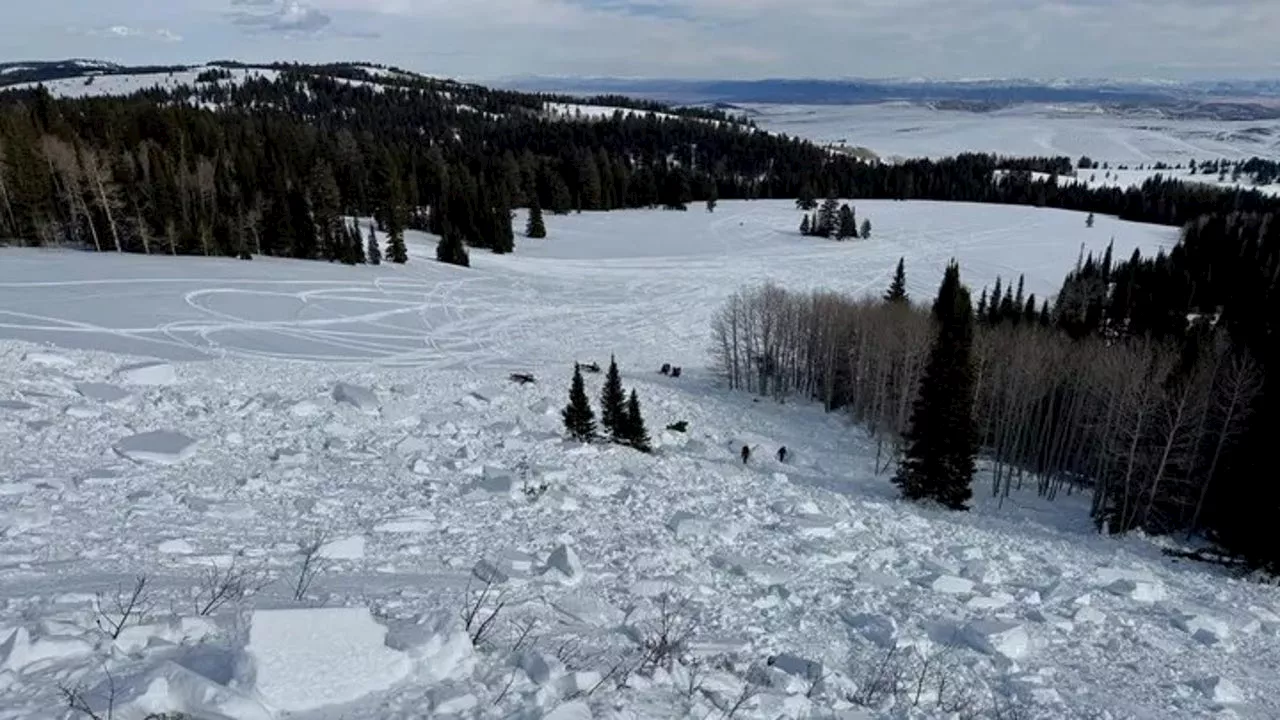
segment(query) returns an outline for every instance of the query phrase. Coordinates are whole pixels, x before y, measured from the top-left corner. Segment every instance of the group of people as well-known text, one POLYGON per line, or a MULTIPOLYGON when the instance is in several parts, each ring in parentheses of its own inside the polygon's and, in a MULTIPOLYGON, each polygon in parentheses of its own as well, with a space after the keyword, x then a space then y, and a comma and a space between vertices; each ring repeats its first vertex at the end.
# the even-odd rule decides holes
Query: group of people
MULTIPOLYGON (((743 445, 741 451, 741 457, 744 464, 748 463, 750 459, 751 453, 750 447, 747 445, 743 445)), ((776 456, 779 462, 785 463, 788 453, 786 446, 781 446, 777 451, 776 456)))

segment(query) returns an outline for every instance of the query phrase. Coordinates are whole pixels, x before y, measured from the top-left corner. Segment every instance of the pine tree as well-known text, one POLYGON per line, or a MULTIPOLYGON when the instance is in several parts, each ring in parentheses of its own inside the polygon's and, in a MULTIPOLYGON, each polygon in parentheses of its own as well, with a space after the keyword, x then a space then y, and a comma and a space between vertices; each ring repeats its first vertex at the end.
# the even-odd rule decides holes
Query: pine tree
POLYGON ((858 231, 856 217, 853 210, 848 204, 844 204, 839 208, 836 234, 836 238, 840 240, 858 237, 858 231))
POLYGON ((813 210, 817 207, 816 196, 812 187, 806 183, 801 188, 796 201, 796 208, 806 212, 813 210))
POLYGON ((569 396, 569 403, 562 411, 563 422, 566 430, 573 439, 583 442, 589 442, 596 437, 596 428, 593 411, 586 394, 580 367, 575 363, 574 373, 569 396))
POLYGON ((803 217, 802 222, 800 226, 800 232, 803 236, 807 236, 811 234, 811 228, 809 215, 805 214, 803 217))
POLYGON ((497 203, 491 210, 491 217, 492 233, 491 248, 494 253, 499 254, 514 252, 514 232, 512 226, 512 215, 509 208, 500 197, 497 203))
POLYGON ((349 229, 349 236, 347 242, 347 252, 350 256, 350 260, 351 264, 363 264, 368 261, 364 246, 364 242, 359 228, 358 221, 354 221, 349 229))
POLYGON ((717 205, 717 199, 714 197, 708 197, 706 201, 707 213, 714 213, 717 205))
POLYGON ((1095 221, 1095 217, 1094 213, 1090 212, 1086 219, 1086 227, 1090 228, 1094 227, 1095 221))
POLYGON ((626 421, 626 400, 615 358, 611 356, 610 364, 601 393, 601 423, 604 429, 608 431, 612 439, 616 441, 625 441, 626 421))
POLYGON ((529 214, 525 230, 526 237, 536 239, 545 238, 547 234, 542 209, 540 203, 537 198, 536 194, 533 194, 529 210, 529 214))
POLYGON ((861 225, 861 230, 860 237, 865 240, 871 238, 872 226, 869 219, 864 219, 861 225))
POLYGON ((386 211, 387 218, 386 229, 389 238, 385 255, 387 259, 394 263, 403 264, 407 262, 408 258, 404 238, 404 231, 406 226, 404 192, 402 185, 398 178, 392 178, 389 187, 390 194, 386 211))
POLYGON ((838 228, 840 203, 833 193, 827 197, 824 201, 819 211, 817 229, 817 235, 830 238, 838 228))
POLYGON ((978 440, 973 417, 974 372, 972 367, 973 317, 969 291, 961 284, 958 265, 953 262, 948 267, 933 307, 936 334, 913 409, 910 427, 906 435, 907 450, 893 481, 910 500, 931 499, 950 509, 963 510, 972 496, 971 486, 978 440))
POLYGON ((898 303, 905 304, 910 301, 906 290, 905 267, 904 258, 900 258, 891 285, 884 295, 884 301, 890 303, 898 303))
POLYGON ((622 441, 639 451, 647 453, 652 451, 650 438, 641 413, 640 405, 636 391, 633 389, 626 404, 623 417, 622 441))
MULTIPOLYGON (((370 221, 366 255, 366 260, 368 264, 376 266, 381 264, 382 256, 377 240, 374 225, 370 221)), ((357 239, 357 246, 359 244, 357 239)))
POLYGON ((469 254, 459 234, 451 227, 447 226, 443 232, 436 251, 437 260, 441 262, 465 267, 469 267, 469 254))

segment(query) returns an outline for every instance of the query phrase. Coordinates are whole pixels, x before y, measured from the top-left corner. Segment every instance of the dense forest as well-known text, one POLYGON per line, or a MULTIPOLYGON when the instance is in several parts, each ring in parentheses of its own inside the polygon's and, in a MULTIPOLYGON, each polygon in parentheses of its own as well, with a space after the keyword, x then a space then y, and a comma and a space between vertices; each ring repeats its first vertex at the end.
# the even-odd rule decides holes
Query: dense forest
POLYGON ((258 75, 232 62, 202 72, 194 84, 142 91, 130 97, 56 99, 41 87, 0 93, 0 235, 26 244, 71 244, 110 251, 237 256, 267 255, 336 260, 354 256, 355 236, 342 223, 343 216, 372 215, 396 244, 406 228, 427 229, 450 240, 437 257, 458 258, 457 244, 503 252, 513 250, 510 209, 535 205, 551 213, 656 206, 679 210, 694 200, 784 198, 819 194, 850 198, 924 199, 1022 204, 1083 210, 1178 226, 1208 212, 1275 211, 1277 200, 1251 191, 1227 191, 1155 177, 1139 189, 1089 189, 1057 173, 1036 180, 1031 172, 1071 170, 1067 158, 1013 159, 979 155, 888 165, 863 162, 784 135, 766 133, 716 110, 681 109, 611 97, 592 99, 618 105, 618 112, 598 118, 547 112, 547 104, 571 99, 518 93, 353 66, 272 66, 272 75, 258 75))

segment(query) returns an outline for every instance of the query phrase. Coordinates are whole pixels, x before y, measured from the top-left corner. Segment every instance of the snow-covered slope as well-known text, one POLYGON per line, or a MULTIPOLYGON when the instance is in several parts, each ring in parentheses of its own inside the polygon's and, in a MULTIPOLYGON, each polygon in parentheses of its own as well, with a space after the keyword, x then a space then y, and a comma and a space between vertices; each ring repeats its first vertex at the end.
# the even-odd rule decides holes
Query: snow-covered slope
MULTIPOLYGON (((91 74, 81 77, 74 77, 48 81, 17 84, 0 89, 7 90, 18 90, 43 85, 53 96, 74 98, 128 95, 139 91, 152 89, 171 90, 180 86, 195 87, 201 73, 219 68, 202 66, 191 69, 171 72, 111 74, 91 74)), ((277 70, 254 68, 230 68, 231 78, 217 81, 223 84, 243 82, 247 78, 260 78, 273 81, 279 74, 277 70)))
POLYGON ((1082 215, 1024 208, 859 202, 882 240, 841 244, 795 237, 796 212, 779 203, 724 203, 715 214, 643 212, 547 217, 551 238, 524 242, 509 258, 474 252, 470 271, 429 262, 428 237, 414 236, 407 267, 351 268, 314 263, 99 256, 0 249, 0 469, 0 717, 21 719, 57 716, 66 686, 99 711, 114 686, 117 718, 179 710, 200 717, 378 720, 429 717, 656 718, 944 717, 949 714, 1061 718, 1276 717, 1280 598, 1275 588, 1228 579, 1209 566, 1175 564, 1143 539, 1112 540, 1091 534, 1079 496, 1048 506, 1027 495, 956 516, 900 503, 874 466, 875 449, 858 429, 805 403, 775 404, 725 392, 706 368, 707 315, 743 281, 879 291, 898 256, 905 255, 917 298, 929 294, 945 261, 955 255, 972 280, 1027 264, 1029 288, 1043 293, 1073 262, 1084 239, 1153 246, 1170 242, 1174 231, 1101 219, 1087 236, 1082 215), (616 352, 626 386, 637 388, 658 452, 564 443, 558 419, 573 360, 605 362, 616 352), (110 639, 122 616, 114 602, 145 572, 145 612, 110 639), (209 602, 230 569, 246 572, 225 605, 209 602), (494 583, 468 633, 461 619, 488 581, 494 583), (664 626, 680 648, 673 663, 661 651, 664 626), (686 367, 680 380, 653 372, 664 361, 686 367), (316 549, 304 588, 300 545, 316 549), (203 360, 169 365, 120 353, 203 360), (515 368, 537 375, 534 385, 509 382, 515 368), (742 443, 756 448, 750 465, 736 457, 742 443), (785 465, 772 458, 782 444, 792 452, 785 465), (662 429, 688 420, 687 435, 662 429))

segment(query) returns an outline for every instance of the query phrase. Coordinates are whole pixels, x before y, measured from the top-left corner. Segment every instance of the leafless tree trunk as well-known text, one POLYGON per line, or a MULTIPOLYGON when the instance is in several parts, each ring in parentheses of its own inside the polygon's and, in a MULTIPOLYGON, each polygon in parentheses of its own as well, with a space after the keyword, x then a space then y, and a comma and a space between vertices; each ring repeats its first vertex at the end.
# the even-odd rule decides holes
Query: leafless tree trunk
POLYGON ((96 191, 97 201, 107 220, 117 252, 123 252, 118 230, 113 211, 116 203, 115 196, 115 190, 112 180, 110 170, 99 157, 96 152, 90 149, 83 149, 82 154, 82 163, 86 177, 96 191))

